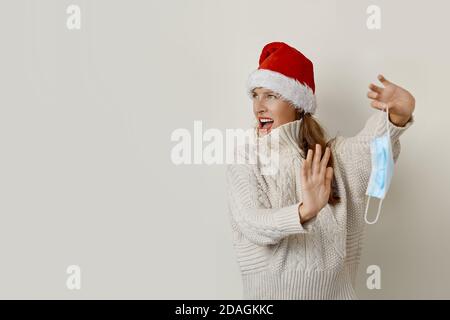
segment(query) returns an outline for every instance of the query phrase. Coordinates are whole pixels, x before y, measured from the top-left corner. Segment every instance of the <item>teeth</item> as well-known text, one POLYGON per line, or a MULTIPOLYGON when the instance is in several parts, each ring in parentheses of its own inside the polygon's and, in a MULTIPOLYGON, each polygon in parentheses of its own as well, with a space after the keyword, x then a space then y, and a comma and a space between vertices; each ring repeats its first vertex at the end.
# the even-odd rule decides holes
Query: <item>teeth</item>
POLYGON ((259 120, 263 123, 269 122, 273 122, 273 120, 269 119, 261 119, 259 120))

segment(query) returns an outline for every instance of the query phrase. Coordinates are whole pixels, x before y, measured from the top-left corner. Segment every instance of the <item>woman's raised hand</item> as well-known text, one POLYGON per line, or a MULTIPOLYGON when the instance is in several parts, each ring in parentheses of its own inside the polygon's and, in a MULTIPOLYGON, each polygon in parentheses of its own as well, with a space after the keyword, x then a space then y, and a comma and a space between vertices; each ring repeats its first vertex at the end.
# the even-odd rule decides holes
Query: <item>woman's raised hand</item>
POLYGON ((305 222, 316 216, 319 212, 328 202, 331 190, 331 183, 333 175, 333 167, 327 167, 331 152, 330 147, 326 147, 323 157, 320 144, 316 144, 315 149, 315 153, 312 149, 308 149, 306 160, 303 163, 301 170, 301 183, 303 194, 303 201, 299 207, 300 219, 301 222, 305 222))
POLYGON ((369 86, 370 90, 367 94, 368 97, 374 101, 370 102, 372 107, 381 110, 389 109, 389 117, 392 122, 398 126, 403 126, 408 122, 412 115, 415 108, 415 99, 409 91, 392 82, 387 80, 382 74, 378 75, 378 80, 383 84, 384 88, 378 86, 372 83, 369 86))

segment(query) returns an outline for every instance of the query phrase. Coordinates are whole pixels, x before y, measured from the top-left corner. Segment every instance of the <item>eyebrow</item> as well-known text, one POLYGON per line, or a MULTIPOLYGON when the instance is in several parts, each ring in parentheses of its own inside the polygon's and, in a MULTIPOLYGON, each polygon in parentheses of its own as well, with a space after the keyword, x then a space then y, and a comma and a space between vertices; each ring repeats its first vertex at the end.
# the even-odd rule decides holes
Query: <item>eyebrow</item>
MULTIPOLYGON (((270 90, 266 90, 268 91, 264 91, 261 93, 270 94, 276 94, 276 93, 270 90)), ((252 91, 252 93, 256 93, 254 88, 252 91)))

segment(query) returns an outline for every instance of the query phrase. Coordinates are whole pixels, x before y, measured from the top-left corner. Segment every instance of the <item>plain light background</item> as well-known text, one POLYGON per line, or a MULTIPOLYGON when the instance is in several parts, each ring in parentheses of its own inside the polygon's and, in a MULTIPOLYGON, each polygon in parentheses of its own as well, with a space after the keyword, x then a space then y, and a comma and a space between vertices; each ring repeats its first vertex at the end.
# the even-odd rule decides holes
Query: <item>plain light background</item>
POLYGON ((249 73, 256 68, 262 46, 271 41, 284 41, 300 50, 314 62, 318 109, 317 118, 330 134, 355 135, 373 111, 366 96, 369 84, 379 73, 411 91, 416 98, 415 123, 401 138, 402 149, 393 180, 377 225, 368 226, 358 279, 357 294, 364 299, 450 298, 450 232, 450 180, 448 138, 450 134, 448 92, 450 46, 445 39, 448 34, 450 5, 447 1, 327 0, 280 1, 180 0, 163 1, 73 0, 3 0, 0 5, 0 34, 2 41, 0 53, 0 253, 0 298, 241 299, 241 280, 233 249, 227 212, 224 165, 174 165, 169 155, 174 144, 169 138, 175 129, 186 128, 192 132, 194 120, 202 120, 204 129, 247 128, 252 125, 251 101, 245 94, 245 82, 249 73), (82 269, 81 291, 66 289, 66 268, 74 263, 82 269), (71 31, 66 28, 66 9, 71 3, 81 7, 81 30, 71 31), (367 290, 365 269, 373 263, 381 267, 381 290, 367 290), (378 5, 381 9, 381 30, 369 30, 366 25, 368 5, 378 5))

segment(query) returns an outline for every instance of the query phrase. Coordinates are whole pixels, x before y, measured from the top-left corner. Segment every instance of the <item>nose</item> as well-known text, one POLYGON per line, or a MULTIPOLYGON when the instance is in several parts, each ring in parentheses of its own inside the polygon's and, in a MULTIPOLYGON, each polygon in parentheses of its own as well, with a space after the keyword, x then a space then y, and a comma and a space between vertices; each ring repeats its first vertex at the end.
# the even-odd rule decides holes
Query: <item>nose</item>
POLYGON ((267 111, 267 107, 265 106, 264 102, 259 99, 254 98, 254 107, 257 114, 262 113, 266 111, 267 111))

